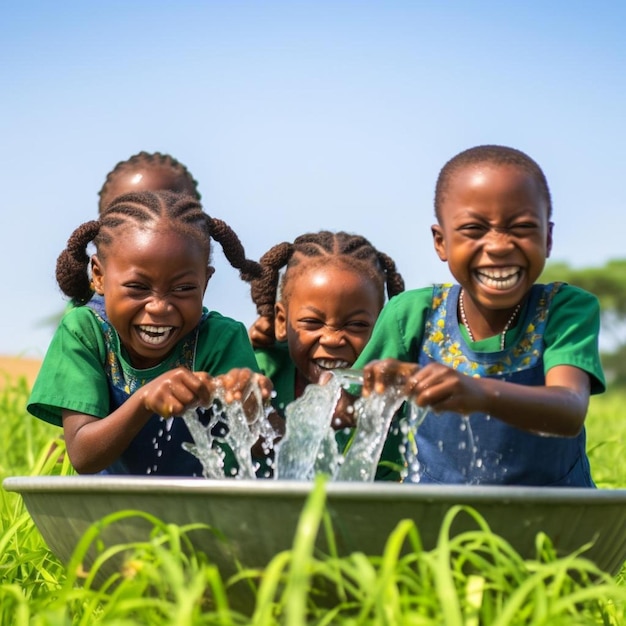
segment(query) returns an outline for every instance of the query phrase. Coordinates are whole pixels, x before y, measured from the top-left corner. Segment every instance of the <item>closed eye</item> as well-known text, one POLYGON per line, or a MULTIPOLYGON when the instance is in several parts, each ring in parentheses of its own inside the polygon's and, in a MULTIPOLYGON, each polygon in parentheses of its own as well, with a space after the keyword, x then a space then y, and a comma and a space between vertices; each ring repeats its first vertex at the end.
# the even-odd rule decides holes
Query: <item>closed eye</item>
POLYGON ((368 332, 373 326, 368 322, 360 320, 355 320, 348 323, 343 327, 351 332, 359 333, 368 332))
POLYGON ((316 330, 326 325, 322 321, 314 318, 305 318, 298 320, 298 324, 305 330, 316 330))
POLYGON ((143 294, 147 291, 149 291, 149 287, 146 285, 138 283, 128 283, 123 286, 132 294, 143 294))
POLYGON ((518 223, 511 226, 506 230, 512 235, 518 237, 526 237, 530 235, 535 233, 538 229, 538 225, 536 223, 528 222, 518 223))
POLYGON ((471 238, 479 238, 483 236, 487 233, 489 229, 485 226, 477 223, 472 223, 468 224, 465 224, 459 227, 458 229, 462 234, 471 238))

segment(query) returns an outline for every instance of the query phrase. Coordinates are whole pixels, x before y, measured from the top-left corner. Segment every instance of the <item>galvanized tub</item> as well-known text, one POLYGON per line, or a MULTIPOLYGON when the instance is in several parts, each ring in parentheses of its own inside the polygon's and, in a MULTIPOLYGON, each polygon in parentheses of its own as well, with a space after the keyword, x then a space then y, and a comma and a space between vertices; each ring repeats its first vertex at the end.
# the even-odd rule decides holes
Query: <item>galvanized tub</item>
MULTIPOLYGON (((150 513, 165 522, 182 525, 194 522, 206 523, 219 533, 193 531, 190 535, 194 547, 205 552, 225 576, 235 572, 237 560, 245 567, 263 567, 278 553, 292 546, 301 510, 313 486, 311 482, 268 480, 219 480, 136 477, 90 476, 56 477, 13 477, 3 480, 4 490, 20 493, 30 514, 52 552, 62 561, 68 562, 78 541, 90 525, 111 513, 131 509, 150 513)), ((568 554, 591 542, 592 546, 583 554, 606 572, 616 575, 626 558, 626 490, 484 486, 443 486, 382 483, 331 482, 326 485, 327 508, 333 523, 335 542, 340 556, 359 551, 372 555, 380 554, 389 535, 402 519, 415 520, 425 549, 432 549, 436 544, 442 521, 453 505, 469 505, 481 514, 494 532, 504 538, 525 558, 535 558, 535 537, 541 530, 551 538, 559 554, 568 554)), ((138 517, 126 517, 105 529, 102 537, 106 545, 145 540, 151 527, 146 520, 138 517)), ((458 515, 452 526, 453 534, 476 528, 476 523, 469 515, 458 515)), ((326 552, 327 542, 320 532, 318 547, 326 552)))

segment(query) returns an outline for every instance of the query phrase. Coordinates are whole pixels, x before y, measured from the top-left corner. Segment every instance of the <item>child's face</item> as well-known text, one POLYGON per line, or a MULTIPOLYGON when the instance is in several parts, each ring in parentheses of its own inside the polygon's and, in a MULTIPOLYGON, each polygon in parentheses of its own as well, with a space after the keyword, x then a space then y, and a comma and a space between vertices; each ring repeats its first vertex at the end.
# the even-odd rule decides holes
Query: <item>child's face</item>
POLYGON ((104 259, 93 256, 92 271, 95 290, 104 296, 106 312, 111 323, 116 330, 133 366, 140 370, 156 366, 168 356, 178 342, 196 327, 201 317, 203 296, 213 269, 207 265, 207 256, 199 242, 169 229, 148 228, 144 229, 133 226, 111 244, 104 259))
POLYGON ((300 373, 308 382, 317 383, 323 371, 351 366, 370 338, 374 324, 381 310, 382 298, 376 286, 371 279, 354 270, 340 267, 315 265, 311 269, 305 268, 292 279, 293 283, 289 287, 290 295, 287 303, 276 303, 276 339, 288 342, 290 355, 300 373))
POLYGON ((167 190, 182 193, 187 193, 195 197, 196 192, 188 178, 170 167, 159 165, 147 165, 143 164, 116 174, 109 184, 104 195, 100 199, 100 206, 104 208, 116 197, 127 193, 135 192, 167 190))
POLYGON ((449 270, 486 317, 490 311, 508 311, 520 302, 541 273, 551 248, 552 240, 547 203, 534 179, 522 169, 513 165, 497 165, 486 163, 465 167, 454 175, 440 209, 440 223, 432 227, 435 248, 441 260, 448 262, 449 270))

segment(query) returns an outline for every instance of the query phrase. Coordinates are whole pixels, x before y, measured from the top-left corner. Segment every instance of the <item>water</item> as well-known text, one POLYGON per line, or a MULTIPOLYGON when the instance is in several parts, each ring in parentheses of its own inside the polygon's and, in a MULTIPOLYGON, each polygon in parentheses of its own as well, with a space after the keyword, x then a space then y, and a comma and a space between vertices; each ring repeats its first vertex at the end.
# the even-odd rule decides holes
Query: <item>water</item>
MULTIPOLYGON (((384 394, 372 394, 368 398, 358 397, 353 405, 356 424, 351 444, 344 455, 339 451, 335 431, 332 427, 332 417, 343 388, 358 394, 357 388, 362 384, 362 373, 354 370, 337 370, 326 385, 308 385, 303 395, 286 407, 286 433, 276 445, 272 443, 277 436, 268 419, 269 410, 262 408, 260 392, 256 389, 258 412, 249 424, 240 401, 227 405, 219 392, 214 401, 213 410, 204 414, 195 410, 187 411, 183 416, 195 444, 185 444, 184 448, 198 458, 203 467, 203 475, 207 478, 224 479, 224 452, 216 443, 230 446, 240 466, 236 478, 256 478, 256 468, 251 458, 250 447, 262 436, 266 442, 266 453, 274 451, 274 474, 276 479, 295 480, 312 480, 316 474, 325 473, 331 480, 346 481, 373 481, 378 463, 393 416, 406 399, 397 388, 389 387, 384 394), (229 428, 219 428, 219 422, 225 420, 229 428)), ((411 452, 408 456, 408 473, 412 482, 419 481, 419 467, 415 445, 415 431, 423 419, 425 411, 410 404, 407 423, 403 429, 403 435, 411 452)))
POLYGON ((214 446, 213 442, 227 445, 233 452, 239 466, 237 478, 255 478, 256 468, 253 463, 250 450, 256 441, 261 437, 270 445, 277 435, 270 423, 268 417, 270 411, 263 407, 261 392, 257 385, 251 385, 249 393, 255 396, 256 414, 248 421, 243 406, 248 398, 244 397, 241 401, 235 401, 227 405, 223 390, 218 388, 210 411, 189 410, 182 416, 194 440, 194 444, 183 444, 184 449, 196 456, 203 466, 203 477, 208 478, 224 478, 224 452, 219 446, 214 446), (224 420, 227 424, 227 428, 224 427, 224 420))

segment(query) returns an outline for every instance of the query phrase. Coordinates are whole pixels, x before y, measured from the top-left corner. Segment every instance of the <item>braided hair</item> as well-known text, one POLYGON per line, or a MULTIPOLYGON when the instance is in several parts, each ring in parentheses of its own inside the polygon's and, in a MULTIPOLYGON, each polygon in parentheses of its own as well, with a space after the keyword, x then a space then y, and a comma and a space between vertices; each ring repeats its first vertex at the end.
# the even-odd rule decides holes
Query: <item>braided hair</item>
MULTIPOLYGON (((201 195, 198 190, 198 184, 187 167, 170 155, 159 152, 150 153, 142 151, 125 160, 118 162, 112 170, 107 174, 104 184, 98 193, 99 197, 99 214, 103 211, 112 199, 109 192, 111 188, 122 176, 145 170, 159 171, 169 177, 169 181, 164 189, 193 196, 197 200, 201 200, 201 195)), ((131 189, 125 189, 123 193, 134 191, 131 189)))
POLYGON ((118 197, 104 210, 99 219, 86 222, 75 229, 57 260, 56 271, 57 282, 63 293, 74 300, 76 304, 83 304, 90 300, 94 293, 89 274, 89 258, 87 247, 92 241, 99 257, 105 259, 109 248, 116 235, 123 233, 125 228, 132 223, 145 225, 163 223, 188 237, 194 238, 205 248, 208 262, 211 255, 211 239, 219 242, 229 263, 239 271, 242 279, 249 282, 261 275, 261 266, 256 262, 246 258, 244 248, 235 232, 223 221, 209 216, 196 198, 168 191, 130 193, 118 197))
POLYGON ((404 291, 404 280, 396 269, 395 262, 387 255, 377 250, 365 237, 344 232, 321 231, 301 235, 295 239, 293 243, 283 242, 271 248, 259 259, 262 270, 261 276, 251 281, 251 297, 256 306, 258 315, 273 320, 276 300, 287 302, 291 293, 291 287, 300 274, 314 264, 336 263, 367 276, 379 288, 381 309, 384 302, 384 288, 386 284, 388 298, 404 291), (281 279, 279 273, 285 268, 281 279))
POLYGON ((509 165, 520 168, 534 179, 547 205, 549 219, 552 213, 552 204, 550 192, 546 177, 540 166, 530 157, 522 151, 509 147, 497 145, 480 145, 463 151, 452 158, 441 169, 436 183, 434 204, 436 218, 440 220, 441 208, 453 177, 457 172, 466 167, 480 164, 509 165))

